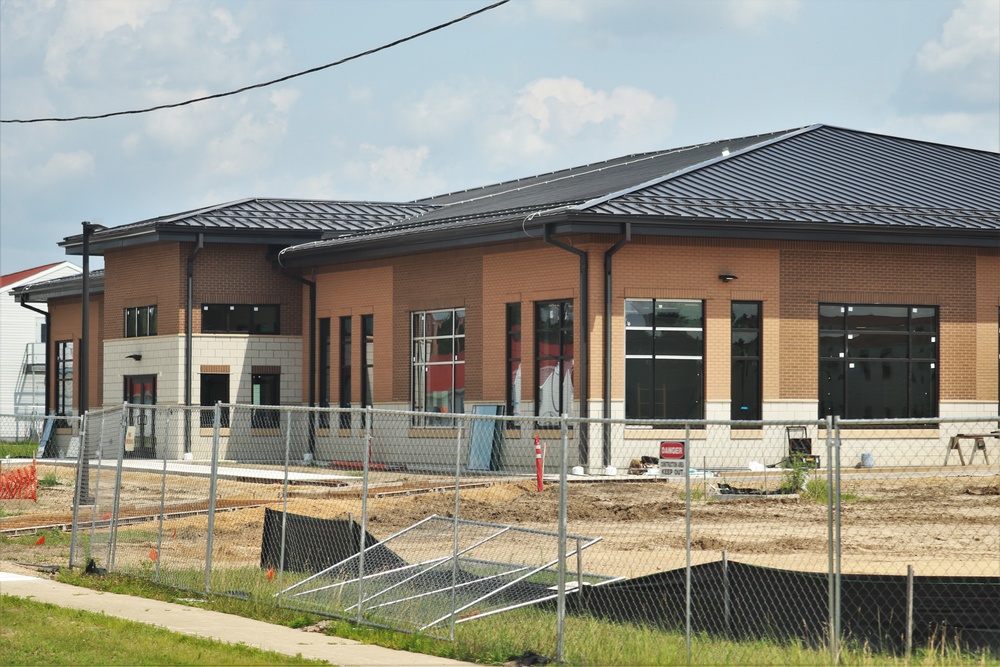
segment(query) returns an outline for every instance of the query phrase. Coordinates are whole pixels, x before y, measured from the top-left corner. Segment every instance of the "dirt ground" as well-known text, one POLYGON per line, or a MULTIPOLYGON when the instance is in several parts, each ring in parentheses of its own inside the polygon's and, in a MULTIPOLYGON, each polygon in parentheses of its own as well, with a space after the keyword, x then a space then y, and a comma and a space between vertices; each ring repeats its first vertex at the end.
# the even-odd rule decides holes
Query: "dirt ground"
MULTIPOLYGON (((1000 476, 995 467, 915 471, 850 471, 842 481, 842 572, 904 575, 911 564, 918 575, 1000 576, 1000 476)), ((568 533, 602 539, 583 553, 583 570, 602 575, 632 577, 684 566, 686 545, 684 484, 655 478, 630 477, 571 483, 568 489, 568 533)), ((827 503, 792 497, 743 497, 733 500, 710 498, 720 479, 692 482, 691 537, 693 563, 718 560, 724 550, 732 561, 823 573, 828 563, 827 503)), ((159 513, 160 475, 124 473, 121 515, 137 517, 129 528, 146 536, 128 545, 142 558, 158 543, 165 560, 196 563, 204 559, 208 484, 202 477, 169 475, 162 538, 158 537, 159 520, 138 519, 159 513)), ((35 545, 34 530, 50 526, 70 526, 74 469, 39 464, 38 476, 58 483, 38 488, 38 501, 0 500, 0 560, 5 570, 25 568, 14 563, 67 565, 69 539, 49 541, 58 544, 35 545)), ((256 484, 245 479, 219 481, 217 506, 229 510, 216 514, 214 566, 259 564, 264 508, 283 508, 281 484, 256 484)), ((557 532, 559 489, 554 483, 537 493, 534 480, 480 479, 461 491, 460 519, 557 532)), ((432 515, 452 517, 455 511, 453 482, 387 473, 369 486, 367 530, 381 540, 432 515)), ((299 484, 289 487, 288 512, 315 517, 361 519, 360 479, 345 477, 338 485, 299 484)), ((100 501, 80 517, 100 521, 110 518, 110 505, 100 501)), ((735 486, 763 486, 762 481, 746 475, 733 475, 723 480, 735 486)), ((440 539, 422 546, 449 554, 451 540, 440 539)), ((529 548, 544 551, 554 542, 536 542, 529 548)), ((532 558, 553 559, 557 553, 551 549, 532 558)), ((109 490, 114 480, 102 476, 99 483, 109 490)), ((118 553, 125 558, 129 550, 123 543, 118 553)))

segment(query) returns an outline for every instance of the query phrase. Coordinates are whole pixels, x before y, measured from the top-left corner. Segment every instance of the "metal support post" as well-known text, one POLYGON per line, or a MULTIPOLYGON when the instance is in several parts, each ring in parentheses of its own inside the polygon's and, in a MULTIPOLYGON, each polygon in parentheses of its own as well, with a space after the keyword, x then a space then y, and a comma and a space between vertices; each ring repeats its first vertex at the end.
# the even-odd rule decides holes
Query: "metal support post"
POLYGON ((220 442, 221 408, 218 401, 213 410, 213 425, 214 423, 212 454, 210 476, 209 503, 207 522, 206 556, 204 582, 206 595, 211 593, 211 575, 214 540, 214 527, 218 474, 218 465, 220 442))

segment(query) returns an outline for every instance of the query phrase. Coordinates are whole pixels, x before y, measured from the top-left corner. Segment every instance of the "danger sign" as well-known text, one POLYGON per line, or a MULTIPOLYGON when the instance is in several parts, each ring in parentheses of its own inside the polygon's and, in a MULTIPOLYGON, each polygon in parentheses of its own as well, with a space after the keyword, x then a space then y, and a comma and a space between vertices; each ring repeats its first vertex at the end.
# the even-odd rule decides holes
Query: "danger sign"
POLYGON ((685 444, 682 442, 665 441, 660 443, 660 453, 659 462, 660 474, 666 476, 684 476, 687 469, 685 451, 685 444))

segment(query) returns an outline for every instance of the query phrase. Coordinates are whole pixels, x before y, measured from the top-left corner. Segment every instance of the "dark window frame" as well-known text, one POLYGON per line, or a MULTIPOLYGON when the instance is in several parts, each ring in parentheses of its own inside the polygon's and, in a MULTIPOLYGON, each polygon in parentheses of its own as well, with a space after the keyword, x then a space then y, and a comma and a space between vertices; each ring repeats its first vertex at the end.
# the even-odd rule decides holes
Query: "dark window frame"
POLYGON ((761 301, 731 301, 731 382, 730 386, 731 412, 730 418, 735 421, 758 421, 762 419, 762 386, 763 370, 762 366, 763 346, 763 305, 761 301), (739 320, 736 311, 737 307, 751 307, 755 310, 753 317, 756 321, 756 326, 739 326, 746 323, 739 320), (741 400, 745 393, 738 387, 745 387, 751 383, 756 394, 752 406, 746 405, 747 401, 741 400), (754 336, 755 354, 748 344, 737 338, 741 334, 754 336), (737 373, 742 375, 744 382, 738 382, 737 373))
POLYGON ((55 341, 55 371, 54 404, 55 414, 61 416, 69 416, 73 414, 74 386, 74 366, 75 344, 72 339, 55 341))
MULTIPOLYGON (((200 373, 200 405, 210 409, 201 409, 200 414, 200 428, 214 428, 214 407, 217 402, 225 404, 230 403, 230 373, 200 373), (214 388, 217 389, 224 386, 225 391, 219 392, 210 391, 214 388), (206 379, 217 382, 217 385, 210 384, 206 385, 206 379)), ((221 407, 220 412, 220 428, 230 428, 229 407, 221 407)))
MULTIPOLYGON (((411 330, 411 410, 430 415, 443 412, 456 414, 464 412, 465 374, 465 325, 466 307, 454 307, 410 312, 411 330), (432 379, 448 377, 448 388, 437 392, 433 392, 432 379), (449 327, 444 329, 438 327, 443 323, 449 327)), ((431 417, 414 417, 413 426, 433 426, 452 425, 454 420, 431 417)))
MULTIPOLYGON (((574 333, 575 315, 573 298, 535 302, 534 307, 534 387, 535 393, 534 408, 535 416, 551 419, 563 415, 573 416, 572 406, 575 397, 572 386, 575 369, 575 338, 574 333), (554 362, 559 371, 555 400, 558 415, 541 415, 544 381, 540 382, 543 363, 554 362), (556 338, 555 342, 546 340, 544 322, 543 309, 558 308, 558 324, 555 328, 556 338), (568 361, 570 365, 570 389, 568 397, 565 386, 565 365, 568 361), (542 348, 546 345, 550 346, 548 350, 542 348)), ((558 426, 558 422, 546 422, 538 421, 538 425, 545 428, 558 426)))
MULTIPOLYGON (((346 409, 351 409, 352 395, 351 387, 352 379, 353 322, 350 316, 340 317, 339 325, 339 407, 346 409)), ((352 425, 352 416, 350 412, 342 412, 339 416, 340 429, 350 429, 352 425)))
POLYGON ((625 383, 624 398, 626 419, 649 420, 703 420, 705 416, 706 347, 705 342, 706 319, 704 299, 687 299, 627 298, 625 302, 625 383), (666 381, 662 385, 662 400, 656 400, 657 371, 669 374, 674 371, 657 362, 694 363, 696 383, 690 383, 695 393, 684 398, 684 404, 688 405, 687 414, 671 413, 678 397, 668 395, 666 381), (644 401, 637 385, 635 397, 630 397, 630 366, 635 367, 635 361, 648 361, 646 372, 650 375, 649 399, 644 401), (670 323, 671 309, 675 309, 679 319, 684 306, 698 305, 697 326, 677 326, 670 323), (642 325, 629 322, 629 303, 648 304, 649 311, 642 325), (631 332, 650 332, 645 338, 637 337, 643 343, 648 342, 648 351, 638 351, 633 348, 631 332), (681 345, 680 349, 672 346, 681 345))
MULTIPOLYGON (((521 416, 520 406, 523 387, 522 352, 522 307, 520 302, 506 304, 505 315, 506 345, 506 406, 507 414, 513 416, 521 416)), ((506 421, 507 428, 517 428, 519 424, 513 421, 506 421)))
POLYGON ((158 335, 158 312, 157 307, 154 303, 153 305, 129 307, 124 309, 124 338, 154 336, 158 335))
POLYGON ((923 304, 886 304, 819 303, 817 311, 819 336, 818 357, 818 414, 825 419, 828 413, 845 419, 861 419, 934 418, 939 416, 940 376, 940 310, 938 306, 923 304), (905 405, 895 405, 885 400, 877 406, 872 399, 875 392, 864 392, 864 384, 858 385, 857 372, 863 373, 860 382, 870 379, 870 386, 881 393, 883 399, 900 398, 900 392, 892 390, 886 379, 893 370, 905 369, 902 379, 905 383, 905 405), (922 401, 918 393, 921 389, 915 380, 921 370, 927 371, 925 392, 922 401), (851 403, 863 397, 868 414, 859 414, 851 403), (905 323, 889 313, 904 310, 906 314, 905 323), (873 370, 882 372, 881 384, 877 383, 873 370), (842 321, 838 326, 832 326, 835 320, 842 321), (900 345, 905 341, 905 354, 900 345))
MULTIPOLYGON (((370 314, 360 315, 361 329, 360 369, 361 373, 361 408, 373 407, 374 363, 374 315, 370 314)), ((367 420, 364 416, 361 423, 363 428, 370 426, 367 420)))
MULTIPOLYGON (((280 395, 281 373, 251 373, 251 404, 258 405, 280 406, 280 395)), ((276 409, 253 409, 251 413, 251 428, 262 429, 274 429, 280 427, 280 411, 276 409)))
POLYGON ((201 303, 202 315, 201 333, 208 334, 281 335, 281 311, 280 304, 266 303, 243 304, 239 303, 201 303), (258 330, 271 320, 261 309, 273 309, 273 331, 262 331, 258 330), (206 312, 212 316, 208 319, 219 319, 225 316, 225 326, 206 326, 206 312), (244 313, 247 318, 244 330, 240 318, 244 313))

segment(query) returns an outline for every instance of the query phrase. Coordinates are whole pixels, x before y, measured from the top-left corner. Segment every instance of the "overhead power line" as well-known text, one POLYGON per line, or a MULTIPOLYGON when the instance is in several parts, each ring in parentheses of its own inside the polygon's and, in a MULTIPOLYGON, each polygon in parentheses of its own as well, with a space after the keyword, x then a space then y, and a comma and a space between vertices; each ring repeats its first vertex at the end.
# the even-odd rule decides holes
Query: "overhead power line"
POLYGON ((452 20, 411 35, 328 64, 315 67, 268 81, 242 87, 231 91, 199 97, 176 103, 164 104, 141 109, 111 112, 102 114, 70 117, 58 117, 23 119, 2 119, 0 123, 18 123, 22 124, 48 122, 67 122, 102 119, 118 116, 142 114, 167 109, 180 107, 214 99, 236 95, 245 92, 270 86, 347 63, 399 45, 461 22, 505 4, 511 0, 498 0, 497 2, 452 20))

